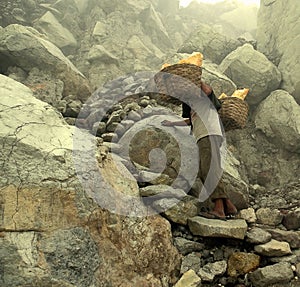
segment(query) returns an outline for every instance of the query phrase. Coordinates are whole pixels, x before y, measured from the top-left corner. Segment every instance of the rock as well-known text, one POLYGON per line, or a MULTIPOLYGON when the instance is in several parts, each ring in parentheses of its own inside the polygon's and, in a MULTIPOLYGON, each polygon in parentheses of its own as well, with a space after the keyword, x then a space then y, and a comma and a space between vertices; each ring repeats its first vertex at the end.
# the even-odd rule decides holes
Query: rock
POLYGON ((300 231, 289 231, 278 229, 268 229, 268 231, 272 236, 273 239, 280 241, 288 242, 291 248, 294 249, 300 248, 300 231))
POLYGON ((300 228, 300 208, 297 209, 297 210, 289 212, 289 213, 284 216, 282 224, 289 230, 293 230, 292 229, 296 230, 300 228))
POLYGON ((193 270, 194 272, 198 273, 201 263, 201 254, 196 252, 192 252, 184 257, 183 258, 182 260, 180 273, 183 274, 189 270, 193 270))
POLYGON ((189 240, 186 239, 181 237, 175 237, 174 240, 174 244, 177 248, 181 254, 186 255, 190 253, 200 251, 204 249, 204 244, 201 244, 201 243, 189 240))
POLYGON ((169 38, 168 32, 166 30, 162 22, 160 15, 156 11, 152 5, 150 3, 149 7, 142 11, 139 16, 139 19, 144 29, 152 40, 154 44, 155 44, 159 47, 173 47, 173 45, 169 38))
POLYGON ((136 122, 140 120, 141 120, 141 115, 135 111, 133 110, 129 112, 127 118, 128 120, 132 120, 132 121, 136 122))
POLYGON ((281 223, 282 222, 283 216, 280 212, 279 210, 267 208, 261 208, 256 211, 256 213, 257 219, 259 223, 267 225, 275 226, 281 223))
POLYGON ((3 65, 3 69, 7 69, 8 67, 17 65, 25 71, 29 72, 32 68, 39 67, 43 67, 43 70, 49 72, 64 83, 63 95, 67 96, 70 94, 77 95, 78 100, 86 100, 90 95, 89 82, 64 55, 59 48, 50 42, 44 39, 42 35, 38 33, 35 29, 15 24, 6 27, 1 34, 0 39, 0 58, 3 65), (18 56, 22 50, 22 57, 18 56))
POLYGON ((245 44, 226 56, 219 67, 220 71, 230 78, 238 87, 250 89, 249 93, 246 98, 247 103, 251 105, 256 105, 268 96, 273 91, 279 87, 281 80, 281 74, 275 65, 271 62, 261 53, 257 51, 249 44, 245 44))
POLYGON ((276 90, 271 93, 259 106, 255 118, 255 123, 256 127, 264 132, 276 145, 281 147, 292 152, 299 152, 299 144, 300 146, 299 138, 300 112, 300 108, 292 96, 285 91, 281 90, 276 90))
MULTIPOLYGON (((160 173, 152 172, 148 170, 140 170, 142 171, 138 171, 137 181, 140 183, 149 183, 155 185, 165 185, 172 184, 172 180, 168 175, 160 173)), ((180 194, 184 193, 185 194, 183 190, 180 194)), ((177 194, 178 196, 178 193, 177 194)))
POLYGON ((247 183, 241 178, 239 171, 240 163, 228 149, 223 159, 224 160, 224 164, 223 168, 224 170, 222 179, 224 183, 226 192, 227 192, 228 196, 235 205, 238 210, 246 208, 249 206, 249 192, 247 183))
POLYGON ((274 257, 270 258, 270 262, 273 263, 287 262, 291 264, 295 264, 298 260, 298 256, 295 254, 291 254, 291 255, 276 257, 274 257))
POLYGON ((227 265, 226 261, 222 260, 224 261, 219 261, 211 263, 209 263, 205 265, 201 268, 200 269, 197 274, 198 274, 202 281, 211 282, 213 281, 215 277, 219 275, 223 275, 226 271, 227 267, 227 265))
POLYGON ((17 186, 26 179, 27 185, 45 183, 50 182, 51 177, 56 180, 51 183, 55 186, 61 186, 62 182, 71 187, 73 181, 76 177, 72 161, 73 139, 72 134, 73 128, 66 123, 60 114, 47 104, 34 98, 30 89, 23 85, 7 77, 0 75, 1 102, 1 106, 5 108, 5 113, 2 108, 1 119, 1 132, 0 139, 2 143, 2 168, 0 174, 1 181, 0 186, 14 184, 17 186), (9 178, 5 175, 10 174, 9 178), (62 141, 65 145, 62 147, 62 141))
POLYGON ((66 111, 67 100, 62 98, 64 98, 64 82, 56 77, 57 76, 50 73, 52 72, 43 71, 38 68, 32 68, 25 79, 19 81, 27 86, 32 90, 33 94, 36 98, 45 102, 51 105, 56 108, 63 113, 66 111))
POLYGON ((78 45, 77 41, 71 32, 59 22, 55 16, 49 11, 48 11, 39 19, 35 22, 33 27, 42 33, 46 35, 49 41, 62 50, 65 55, 67 55, 75 51, 78 45))
POLYGON ((260 228, 254 227, 247 232, 246 237, 246 241, 255 244, 262 244, 266 243, 270 241, 272 237, 271 233, 260 228))
POLYGON ((300 72, 299 61, 298 61, 300 54, 298 47, 299 37, 299 23, 300 7, 291 2, 283 3, 280 1, 264 1, 261 5, 258 13, 257 42, 257 49, 264 54, 276 65, 277 65, 282 75, 282 81, 281 88, 288 91, 290 94, 294 96, 299 105, 300 102, 299 86, 300 72), (290 15, 292 13, 293 17, 285 17, 285 15, 290 15))
POLYGON ((260 268, 249 274, 249 278, 253 285, 253 286, 258 287, 262 287, 269 286, 273 284, 287 283, 294 277, 293 272, 289 263, 279 263, 277 264, 276 264, 260 268))
POLYGON ((255 223, 257 219, 255 212, 256 211, 252 208, 250 206, 249 208, 240 210, 240 216, 241 218, 246 220, 248 224, 249 223, 255 223))
POLYGON ((161 184, 159 185, 150 185, 146 187, 142 188, 140 188, 140 195, 143 197, 151 197, 151 196, 167 198, 166 197, 176 198, 180 198, 179 199, 186 196, 186 194, 183 190, 179 189, 175 189, 171 186, 167 185, 163 185, 161 184))
POLYGON ((220 237, 229 238, 244 239, 247 229, 247 225, 245 221, 241 219, 231 220, 226 221, 214 219, 207 219, 202 217, 196 216, 188 220, 188 225, 192 233, 192 234, 207 237, 220 237))
POLYGON ((71 117, 76 118, 80 112, 80 111, 82 107, 82 102, 78 100, 74 100, 67 103, 66 111, 64 112, 64 116, 69 117, 71 117))
POLYGON ((43 236, 43 237, 40 243, 39 252, 43 253, 48 264, 51 270, 52 276, 61 280, 65 280, 67 282, 71 282, 77 285, 89 285, 93 283, 94 279, 94 274, 100 263, 100 258, 97 244, 91 237, 88 231, 83 228, 75 227, 76 228, 65 230, 59 230, 54 232, 49 236, 43 236))
POLYGON ((228 260, 228 265, 227 272, 229 276, 234 277, 238 277, 239 275, 243 275, 251 272, 255 270, 259 267, 260 261, 260 256, 257 255, 252 253, 238 252, 236 252, 231 255, 228 260))
POLYGON ((228 77, 220 72, 216 66, 206 61, 204 61, 203 65, 202 74, 202 78, 204 82, 210 85, 213 89, 216 96, 219 97, 223 92, 227 95, 231 95, 237 88, 235 83, 228 77))
POLYGON ((184 273, 180 279, 174 286, 175 287, 198 287, 201 282, 201 278, 198 276, 197 275, 194 270, 188 270, 188 271, 184 273))
POLYGON ((282 256, 287 255, 292 253, 290 247, 289 243, 285 242, 281 242, 273 239, 272 240, 264 244, 256 245, 254 248, 254 249, 258 254, 270 257, 278 256, 282 256))
POLYGON ((119 65, 119 61, 118 57, 117 57, 111 53, 101 45, 94 45, 90 50, 87 58, 89 62, 94 63, 100 62, 103 63, 113 63, 117 65, 117 66, 119 65))
MULTIPOLYGON (((42 286, 61 286, 68 287, 102 284, 132 286, 132 282, 147 282, 162 287, 159 277, 170 282, 175 282, 175 275, 169 275, 179 269, 180 255, 171 242, 171 225, 160 216, 136 217, 128 217, 120 215, 126 210, 135 213, 143 205, 132 207, 134 197, 138 199, 135 203, 139 202, 139 190, 136 182, 121 163, 115 162, 108 156, 103 160, 93 160, 87 155, 95 139, 88 133, 82 131, 81 138, 76 138, 75 143, 73 137, 77 129, 68 125, 59 114, 49 105, 34 98, 30 89, 7 77, 0 75, 1 96, 0 100, 1 126, 0 131, 1 153, 0 188, 1 216, 0 257, 5 276, 1 282, 7 286, 20 285, 32 285, 33 281, 42 286), (110 191, 109 186, 126 201, 116 214, 115 197, 109 198, 110 191), (103 181, 96 180, 96 173, 101 173, 103 181), (111 266, 117 276, 111 278, 111 266), (104 192, 101 196, 96 193, 97 189, 104 192), (119 260, 123 255, 126 260, 119 260), (77 158, 73 153, 78 151, 77 158), (127 203, 126 196, 130 198, 127 203)), ((147 216, 150 211, 146 209, 147 216)))
POLYGON ((184 43, 178 50, 179 53, 187 53, 200 52, 204 55, 205 59, 208 59, 217 64, 220 64, 225 57, 230 53, 240 46, 240 42, 223 35, 210 26, 200 23, 196 30, 192 31, 184 43))
POLYGON ((193 197, 189 196, 186 196, 179 201, 175 198, 171 199, 165 198, 167 199, 162 199, 158 200, 153 203, 153 207, 160 212, 163 212, 166 218, 172 222, 184 225, 186 225, 188 221, 188 219, 197 215, 199 211, 199 201, 193 197))

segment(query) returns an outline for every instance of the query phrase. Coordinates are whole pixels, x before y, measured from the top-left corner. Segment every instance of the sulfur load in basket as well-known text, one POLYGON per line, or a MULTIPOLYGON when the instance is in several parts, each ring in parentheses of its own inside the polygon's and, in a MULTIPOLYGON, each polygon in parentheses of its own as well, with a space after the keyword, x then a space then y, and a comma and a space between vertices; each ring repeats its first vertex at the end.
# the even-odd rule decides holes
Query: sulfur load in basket
POLYGON ((202 68, 196 65, 187 63, 176 64, 167 66, 154 76, 154 79, 159 93, 169 96, 175 97, 184 95, 189 89, 195 87, 201 88, 201 84, 202 68), (173 74, 176 77, 172 77, 173 74))
POLYGON ((236 97, 230 96, 232 97, 225 97, 222 99, 220 99, 222 103, 222 107, 221 108, 218 112, 225 130, 226 131, 232 130, 235 129, 240 129, 245 127, 247 122, 249 107, 247 103, 243 100, 237 97, 236 97))

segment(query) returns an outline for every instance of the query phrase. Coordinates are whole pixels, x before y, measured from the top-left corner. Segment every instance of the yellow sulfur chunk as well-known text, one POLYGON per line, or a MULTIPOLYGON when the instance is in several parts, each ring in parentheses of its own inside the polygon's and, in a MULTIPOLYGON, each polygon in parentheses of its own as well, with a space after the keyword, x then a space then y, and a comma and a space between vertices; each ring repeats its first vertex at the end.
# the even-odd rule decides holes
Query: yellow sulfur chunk
POLYGON ((249 91, 249 89, 245 88, 244 89, 240 89, 235 91, 231 96, 232 97, 236 97, 242 99, 240 100, 244 100, 247 95, 249 91))
POLYGON ((188 64, 193 64, 198 66, 202 66, 203 56, 203 54, 199 52, 193 52, 191 56, 185 59, 180 60, 178 63, 179 64, 187 63, 188 64))
POLYGON ((225 93, 223 93, 217 98, 220 100, 221 100, 228 97, 225 93))

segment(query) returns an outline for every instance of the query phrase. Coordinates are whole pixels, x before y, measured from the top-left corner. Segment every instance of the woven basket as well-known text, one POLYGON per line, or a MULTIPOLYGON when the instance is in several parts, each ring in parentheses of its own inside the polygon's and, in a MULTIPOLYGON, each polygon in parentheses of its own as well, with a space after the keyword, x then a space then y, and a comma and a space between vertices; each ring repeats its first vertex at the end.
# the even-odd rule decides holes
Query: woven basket
POLYGON ((195 87, 195 85, 201 89, 201 84, 202 68, 196 65, 183 63, 184 64, 175 64, 167 67, 163 69, 158 73, 154 77, 154 79, 159 93, 172 96, 176 96, 181 95, 187 92, 191 88, 195 87), (172 77, 173 74, 179 77, 172 77))
POLYGON ((248 104, 244 101, 236 97, 228 97, 221 100, 222 104, 221 108, 218 112, 224 127, 225 131, 244 128, 246 125, 248 116, 249 108, 248 104))

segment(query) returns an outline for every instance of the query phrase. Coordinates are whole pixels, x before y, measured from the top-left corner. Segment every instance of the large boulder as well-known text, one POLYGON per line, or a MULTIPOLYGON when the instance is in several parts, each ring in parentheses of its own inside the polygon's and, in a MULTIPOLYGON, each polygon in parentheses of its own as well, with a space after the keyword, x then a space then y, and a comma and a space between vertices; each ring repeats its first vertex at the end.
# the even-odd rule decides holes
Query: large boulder
POLYGON ((197 29, 190 33, 190 34, 184 42, 184 43, 178 50, 178 52, 183 53, 191 53, 199 51, 203 54, 205 59, 208 59, 212 61, 217 64, 220 64, 225 57, 234 50, 242 44, 237 40, 232 39, 220 33, 213 28, 205 24, 200 24, 197 29))
POLYGON ((48 37, 49 41, 51 42, 59 48, 66 54, 70 54, 70 52, 74 52, 76 47, 78 46, 77 41, 72 33, 60 23, 58 19, 49 11, 46 13, 39 19, 34 23, 34 28, 35 28, 40 32, 44 34, 48 37))
POLYGON ((90 94, 90 89, 88 80, 85 77, 56 46, 47 40, 36 30, 30 27, 20 26, 22 25, 12 24, 3 29, 0 38, 0 50, 1 72, 5 73, 10 66, 17 66, 27 72, 29 72, 34 68, 38 68, 42 67, 45 72, 48 72, 64 83, 63 94, 65 97, 71 94, 78 96, 76 97, 84 102, 90 94))
POLYGON ((292 96, 287 92, 283 90, 276 90, 269 95, 259 106, 255 118, 255 123, 256 127, 264 132, 275 143, 279 146, 283 148, 292 152, 300 152, 300 107, 292 96))
POLYGON ((273 91, 279 87, 281 80, 281 75, 277 67, 271 62, 261 53, 255 50, 251 44, 244 44, 243 46, 238 48, 227 56, 222 62, 219 67, 220 71, 226 75, 240 88, 249 88, 250 90, 249 94, 246 99, 250 105, 256 105, 269 95, 273 91))
POLYGON ((283 2, 278 0, 263 0, 261 3, 258 15, 257 44, 258 50, 265 54, 269 59, 277 65, 282 74, 282 81, 281 88, 286 90, 295 97, 298 103, 300 103, 300 66, 299 59, 300 55, 299 46, 300 34, 299 36, 300 18, 300 6, 295 4, 295 1, 289 0, 283 2))
POLYGON ((33 97, 30 89, 8 77, 0 75, 0 118, 1 169, 0 174, 0 212, 1 216, 0 257, 3 274, 0 279, 1 286, 100 286, 163 286, 161 282, 165 280, 171 284, 176 280, 175 275, 179 261, 178 252, 171 242, 171 226, 167 221, 158 215, 150 217, 133 217, 121 215, 118 211, 124 210, 135 211, 121 199, 127 196, 132 199, 139 198, 139 191, 135 179, 125 172, 125 167, 119 162, 113 161, 100 146, 98 151, 94 137, 73 127, 68 126, 62 117, 49 105, 33 97), (113 188, 118 199, 111 198, 112 203, 120 204, 111 209, 108 202, 109 186, 113 188), (94 160, 87 155, 92 148, 94 160), (100 181, 94 176, 99 173, 103 176, 100 181), (78 132, 82 137, 74 137, 78 132))

